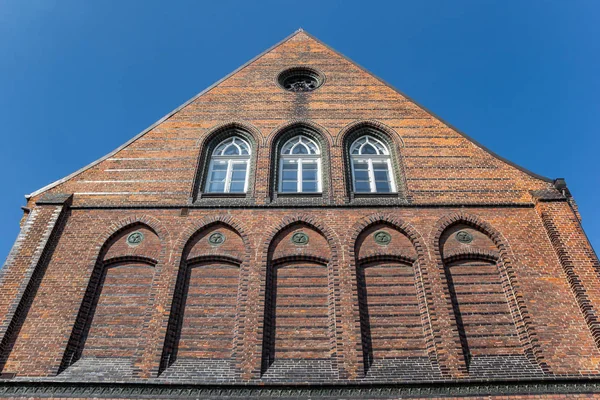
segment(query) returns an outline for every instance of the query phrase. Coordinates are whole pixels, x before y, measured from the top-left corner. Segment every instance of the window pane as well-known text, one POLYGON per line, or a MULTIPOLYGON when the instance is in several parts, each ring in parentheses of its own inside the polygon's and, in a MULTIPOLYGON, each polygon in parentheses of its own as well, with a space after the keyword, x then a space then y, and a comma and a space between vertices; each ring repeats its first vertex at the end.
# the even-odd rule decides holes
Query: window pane
POLYGON ((245 181, 246 172, 244 171, 233 171, 231 179, 233 180, 231 181, 245 181))
POLYGON ((375 180, 378 181, 387 181, 389 180, 388 175, 388 171, 386 170, 374 170, 375 180))
POLYGON ((355 184, 355 191, 358 192, 370 192, 370 186, 368 180, 367 182, 363 181, 356 181, 355 184))
POLYGON ((368 171, 366 170, 355 170, 355 180, 358 181, 367 181, 369 180, 368 171))
POLYGON ((244 192, 244 188, 245 182, 243 181, 232 181, 230 187, 230 192, 235 193, 237 193, 244 192))
POLYGON ((213 163, 213 170, 226 170, 227 168, 227 161, 217 161, 213 163))
POLYGON ((230 146, 226 148, 223 154, 226 155, 239 155, 239 149, 234 145, 230 145, 230 146))
POLYGON ((244 182, 246 178, 246 170, 247 164, 245 163, 234 163, 232 166, 232 175, 231 180, 234 181, 240 181, 244 182))
POLYGON ((282 192, 297 192, 297 182, 295 181, 291 181, 285 182, 286 181, 282 182, 282 192))
POLYGON ((361 154, 377 154, 377 152, 376 150, 373 146, 369 144, 365 144, 362 148, 361 150, 361 154))
POLYGON ((224 181, 226 176, 226 171, 212 171, 210 178, 210 181, 224 181))
POLYGON ((312 161, 304 161, 302 167, 303 176, 302 179, 304 181, 316 181, 318 180, 317 175, 318 166, 316 162, 312 161))
POLYGON ((368 164, 366 160, 355 160, 353 166, 354 164, 354 167, 355 171, 362 170, 368 170, 368 164))
POLYGON ((308 154, 308 151, 307 147, 303 144, 299 144, 292 150, 292 154, 308 154))
POLYGON ((377 181, 376 184, 376 191, 379 193, 391 192, 390 187, 389 182, 385 181, 377 181))
POLYGON ((387 172, 388 167, 388 163, 385 161, 373 161, 373 168, 376 170, 386 170, 387 172))
POLYGON ((223 182, 211 182, 209 186, 209 192, 224 192, 225 187, 225 183, 223 182))
POLYGON ((282 172, 282 178, 284 181, 295 180, 297 179, 297 171, 293 170, 285 170, 285 168, 282 172))
POLYGON ((303 181, 302 184, 302 191, 305 192, 317 192, 317 183, 316 181, 312 181, 308 182, 307 181, 303 181))
POLYGON ((283 169, 286 170, 296 170, 298 169, 297 162, 293 160, 284 160, 283 165, 283 169))
POLYGON ((305 181, 317 181, 317 171, 315 170, 307 170, 303 169, 303 175, 302 180, 305 181))

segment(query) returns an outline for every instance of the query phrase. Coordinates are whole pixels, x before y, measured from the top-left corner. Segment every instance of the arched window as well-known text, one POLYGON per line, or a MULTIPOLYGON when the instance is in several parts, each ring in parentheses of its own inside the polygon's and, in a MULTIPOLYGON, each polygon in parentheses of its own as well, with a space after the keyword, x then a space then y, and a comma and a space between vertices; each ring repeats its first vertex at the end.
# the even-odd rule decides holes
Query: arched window
POLYGON ((216 147, 212 154, 209 167, 208 178, 206 181, 206 192, 211 193, 243 193, 247 192, 249 165, 251 150, 250 145, 244 140, 237 136, 235 136, 225 140, 216 147))
POLYGON ((279 191, 285 193, 317 193, 322 191, 320 150, 317 144, 311 139, 303 135, 299 135, 292 138, 283 145, 280 156, 279 191))
POLYGON ((387 147, 379 140, 367 135, 359 138, 351 145, 350 152, 352 173, 354 192, 390 193, 396 191, 395 183, 393 177, 391 165, 390 153, 387 147))

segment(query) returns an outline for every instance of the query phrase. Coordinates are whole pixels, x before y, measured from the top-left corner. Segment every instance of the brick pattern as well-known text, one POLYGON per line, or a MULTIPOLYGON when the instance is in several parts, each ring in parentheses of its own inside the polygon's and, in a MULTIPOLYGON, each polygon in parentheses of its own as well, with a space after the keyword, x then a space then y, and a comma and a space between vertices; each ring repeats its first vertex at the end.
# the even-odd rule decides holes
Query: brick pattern
POLYGON ((365 372, 375 368, 382 373, 380 364, 389 364, 397 359, 415 357, 427 360, 427 355, 419 306, 414 279, 414 269, 409 265, 382 263, 361 266, 357 275, 361 321, 361 330, 365 372))
MULTIPOLYGON (((495 286, 502 289, 519 338, 520 353, 514 352, 501 359, 490 356, 475 358, 465 373, 452 372, 452 362, 463 359, 459 332, 442 263, 427 255, 459 257, 464 261, 448 260, 451 270, 456 262, 472 263, 468 256, 481 256, 475 251, 458 250, 446 243, 455 236, 443 233, 456 227, 477 231, 476 244, 484 247, 483 254, 503 260, 506 252, 514 266, 511 284, 528 295, 519 297, 523 309, 533 308, 538 300, 535 294, 556 293, 566 300, 571 292, 567 279, 540 279, 541 270, 534 270, 515 261, 531 255, 531 244, 543 252, 550 274, 561 273, 560 264, 552 265, 552 246, 534 209, 479 210, 478 216, 443 209, 419 211, 397 209, 391 214, 381 214, 372 209, 349 210, 341 221, 336 213, 311 210, 304 214, 290 214, 286 211, 233 210, 229 216, 219 216, 210 211, 193 210, 183 219, 177 210, 154 211, 152 218, 124 210, 73 210, 65 226, 31 307, 31 315, 46 315, 43 326, 28 318, 25 322, 4 371, 18 372, 17 379, 33 376, 30 371, 32 363, 46 377, 65 381, 81 379, 111 381, 117 375, 122 379, 189 383, 200 380, 204 382, 391 382, 417 380, 463 379, 538 376, 575 376, 585 371, 585 363, 593 364, 595 344, 590 333, 581 336, 580 346, 591 352, 587 355, 563 356, 581 363, 567 366, 555 358, 563 345, 554 340, 560 334, 548 332, 548 320, 562 329, 587 332, 584 317, 576 311, 565 326, 557 316, 573 304, 565 301, 527 315, 528 330, 523 334, 523 326, 511 302, 505 262, 495 275, 495 286), (83 357, 56 376, 57 364, 32 356, 31 350, 59 360, 67 349, 86 295, 80 288, 91 285, 93 269, 69 268, 75 262, 85 264, 89 252, 121 262, 127 257, 145 258, 122 244, 128 232, 142 229, 152 246, 144 250, 157 258, 148 310, 144 315, 143 332, 150 340, 140 339, 135 356, 128 361, 109 357, 92 359, 83 357), (185 325, 185 301, 182 309, 173 304, 176 294, 181 292, 176 282, 186 268, 177 267, 184 259, 215 266, 232 263, 218 260, 219 251, 208 254, 207 232, 225 232, 230 254, 237 254, 239 269, 239 287, 234 301, 237 319, 224 348, 233 349, 229 360, 221 355, 198 363, 198 358, 180 357, 160 373, 158 369, 165 347, 170 317, 181 314, 185 325), (290 359, 278 358, 281 362, 261 371, 265 322, 271 314, 278 329, 278 312, 288 312, 276 298, 275 308, 265 303, 270 282, 266 272, 271 264, 278 272, 290 267, 314 267, 322 272, 314 293, 327 311, 320 319, 327 320, 325 353, 290 359), (380 317, 383 325, 400 325, 393 333, 401 336, 408 323, 421 324, 422 346, 411 348, 401 339, 388 339, 372 333, 379 326, 370 325, 374 360, 385 359, 350 378, 341 373, 364 370, 363 338, 365 328, 361 328, 360 272, 363 265, 381 273, 403 268, 406 276, 392 286, 369 290, 369 274, 365 276, 367 299, 378 291, 392 304, 404 301, 410 292, 411 304, 418 303, 419 318, 404 316, 380 317), (299 231, 309 234, 309 244, 297 252, 289 237, 299 231), (390 232, 393 241, 387 248, 372 241, 373 233, 380 230, 390 232), (532 337, 537 339, 537 352, 552 369, 545 368, 527 353, 532 337), (510 227, 530 220, 527 247, 520 238, 522 230, 510 227), (444 336, 436 333, 445 317, 450 327, 444 336), (353 252, 338 252, 340 243, 353 252), (155 295, 162 285, 166 288, 163 296, 155 295), (549 373, 559 367, 572 372, 549 373), (169 261, 163 262, 165 253, 173 254, 169 261), (530 331, 541 331, 542 335, 531 336, 530 331), (68 249, 69 257, 57 257, 68 249), (318 262, 301 259, 313 257, 322 261, 318 262), (411 269, 413 284, 409 293, 410 273, 411 269), (97 224, 84 224, 91 217, 97 224), (153 224, 140 226, 141 220, 153 224), (502 241, 496 232, 504 232, 502 241), (105 227, 116 230, 111 235, 105 227), (493 252, 490 242, 499 250, 493 252), (449 249, 443 253, 435 249, 449 249)), ((303 291, 309 282, 292 280, 288 289, 303 291)), ((368 310, 387 315, 390 307, 368 310)), ((303 319, 310 335, 315 325, 303 319)), ((197 289, 211 284, 203 278, 197 289)), ((298 341, 287 347, 301 347, 298 341)), ((394 312, 405 313, 394 306, 394 312)))
POLYGON ((600 278, 598 274, 600 270, 600 264, 598 258, 590 244, 580 224, 580 219, 577 210, 572 208, 568 203, 558 203, 552 202, 548 203, 540 202, 537 206, 538 211, 571 287, 573 293, 590 329, 597 346, 600 346, 600 323, 597 316, 597 302, 600 298, 600 278))
POLYGON ((497 265, 493 262, 476 260, 463 260, 446 264, 445 269, 460 337, 470 375, 498 376, 509 370, 513 373, 519 369, 524 377, 529 373, 542 375, 541 369, 536 365, 531 363, 525 355, 519 337, 503 288, 497 265))
POLYGON ((599 378, 600 342, 596 308, 600 301, 599 262, 584 234, 574 204, 550 183, 500 160, 405 97, 305 33, 300 32, 212 88, 105 160, 29 200, 30 214, 2 272, 0 298, 2 372, 16 375, 11 382, 73 382, 172 385, 216 384, 263 385, 361 384, 365 388, 376 385, 452 383, 599 378), (310 135, 322 146, 324 193, 316 196, 280 196, 276 190, 277 149, 284 139, 299 132, 310 135), (215 144, 233 132, 245 136, 253 147, 248 194, 241 196, 212 196, 202 192, 208 157, 215 144), (398 193, 373 196, 352 193, 347 150, 353 139, 366 132, 380 138, 390 146, 398 193), (289 93, 275 84, 274 77, 283 69, 301 64, 324 72, 327 82, 312 93, 289 93), (375 242, 374 233, 384 230, 392 239, 388 245, 375 242), (136 230, 145 237, 139 245, 128 244, 126 238, 136 230), (459 230, 470 232, 474 241, 462 244, 455 239, 459 230), (308 235, 308 243, 296 243, 291 239, 300 232, 308 235), (213 233, 224 234, 224 243, 210 243, 213 233))
MULTIPOLYGON (((286 199, 283 204, 342 205, 349 202, 349 166, 344 152, 353 133, 368 127, 384 138, 392 150, 396 177, 401 194, 382 202, 389 204, 467 204, 530 203, 530 190, 554 190, 551 184, 531 176, 494 157, 393 89, 305 33, 299 32, 223 81, 132 143, 86 171, 51 189, 52 193, 75 193, 74 205, 91 205, 187 205, 190 199, 209 206, 280 205, 282 199, 272 195, 277 158, 274 154, 280 138, 291 130, 308 129, 316 135, 326 151, 324 180, 332 183, 321 198, 286 199), (250 191, 245 198, 210 199, 196 196, 201 187, 212 140, 227 127, 243 130, 255 143, 253 162, 256 174, 251 175, 250 191), (305 93, 291 93, 280 88, 274 81, 281 70, 298 65, 311 66, 326 75, 326 83, 316 91, 305 93)), ((356 198, 356 204, 373 204, 372 199, 356 198)))
POLYGON ((149 303, 149 297, 154 271, 153 266, 143 265, 131 262, 117 264, 106 268, 100 287, 101 287, 97 302, 93 307, 93 318, 85 342, 82 357, 119 357, 130 358, 134 356, 139 342, 144 313, 149 303))
POLYGON ((58 238, 62 232, 66 219, 67 212, 63 204, 54 206, 44 206, 32 211, 25 222, 1 272, 0 280, 3 288, 0 298, 0 307, 4 312, 2 322, 0 326, 0 368, 3 368, 14 346, 22 325, 27 317, 30 307, 39 287, 41 279, 44 274, 58 238))

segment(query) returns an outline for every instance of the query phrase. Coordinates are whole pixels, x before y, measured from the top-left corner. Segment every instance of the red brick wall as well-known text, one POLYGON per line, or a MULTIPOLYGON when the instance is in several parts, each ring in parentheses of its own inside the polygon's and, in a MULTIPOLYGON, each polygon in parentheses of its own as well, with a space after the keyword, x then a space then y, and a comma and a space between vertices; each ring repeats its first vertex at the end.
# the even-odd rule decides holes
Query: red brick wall
POLYGON ((600 335, 595 310, 599 306, 598 261, 566 199, 550 183, 498 159, 391 88, 306 34, 300 33, 255 60, 107 159, 29 200, 31 216, 1 278, 0 313, 4 318, 2 344, 3 371, 22 377, 64 377, 73 372, 79 355, 127 358, 130 365, 122 379, 179 382, 379 382, 415 380, 581 376, 598 376, 600 335), (281 133, 300 122, 321 136, 328 192, 321 197, 271 197, 273 149, 281 133), (231 126, 246 130, 253 143, 251 190, 245 198, 194 197, 211 138, 231 126), (402 192, 397 195, 371 198, 350 195, 344 149, 354 129, 366 125, 389 139, 402 192), (274 83, 279 71, 299 64, 310 66, 324 73, 327 83, 313 93, 291 94, 274 83), (72 204, 61 206, 43 203, 46 195, 73 194, 72 204), (140 245, 127 244, 127 237, 136 230, 145 236, 140 245), (471 243, 458 243, 456 233, 462 230, 474 236, 471 243), (374 233, 383 231, 390 235, 390 244, 376 243, 374 233), (301 231, 309 238, 304 245, 291 240, 301 231), (209 242, 216 232, 225 236, 223 243, 209 242), (139 273, 131 273, 133 265, 143 265, 139 273), (30 296, 20 296, 28 286, 30 296))
POLYGON ((211 133, 233 121, 244 127, 255 140, 256 174, 251 195, 259 205, 269 201, 270 172, 273 168, 271 151, 278 134, 296 122, 303 122, 314 128, 328 146, 332 197, 335 204, 343 204, 348 196, 345 171, 350 167, 343 160, 344 137, 362 121, 372 121, 372 126, 379 127, 393 144, 402 173, 395 180, 406 183, 407 196, 416 204, 530 202, 530 191, 552 188, 549 183, 535 178, 494 157, 399 93, 321 43, 301 32, 232 75, 123 149, 88 170, 53 188, 51 192, 76 194, 74 201, 76 205, 109 204, 186 204, 193 191, 199 156, 208 144, 211 133), (276 76, 284 69, 300 65, 311 66, 326 75, 326 83, 318 89, 307 94, 295 94, 285 91, 276 84, 276 76))
MULTIPOLYGON (((144 376, 152 377, 160 362, 178 275, 186 244, 197 230, 202 231, 203 223, 213 232, 217 220, 226 221, 244 240, 245 254, 241 264, 238 300, 239 328, 234 332, 235 361, 248 378, 257 378, 261 366, 266 277, 264 255, 272 243, 291 243, 285 237, 300 228, 311 235, 309 245, 314 244, 316 253, 329 260, 327 278, 329 315, 335 315, 335 324, 329 327, 338 369, 352 377, 359 377, 363 363, 358 292, 353 256, 357 237, 365 245, 380 251, 381 246, 361 238, 362 227, 382 219, 388 227, 396 220, 399 231, 406 232, 408 236, 393 236, 391 249, 395 239, 405 249, 409 237, 417 254, 415 276, 417 294, 428 310, 421 318, 428 351, 454 376, 461 377, 461 347, 443 266, 436 256, 436 248, 447 224, 460 216, 472 226, 476 220, 484 228, 500 232, 502 252, 508 257, 501 280, 509 282, 518 304, 508 303, 513 313, 519 313, 526 326, 516 326, 534 339, 535 359, 543 363, 549 372, 561 374, 589 374, 595 371, 599 353, 540 218, 533 208, 500 208, 476 209, 471 215, 450 209, 395 209, 383 214, 373 208, 339 210, 336 214, 326 210, 310 209, 299 215, 286 210, 231 210, 228 215, 217 215, 211 210, 190 210, 188 217, 181 217, 179 210, 155 210, 144 213, 125 210, 72 210, 29 312, 13 347, 4 370, 26 376, 52 376, 58 369, 83 300, 86 288, 104 244, 124 224, 147 223, 160 240, 160 249, 147 249, 158 257, 148 306, 152 312, 146 317, 144 333, 138 344, 140 355, 138 363, 144 376), (318 237, 325 238, 328 245, 324 248, 318 237), (572 339, 577 337, 577 346, 573 345, 572 339)), ((235 236, 228 232, 226 243, 235 243, 235 236)))

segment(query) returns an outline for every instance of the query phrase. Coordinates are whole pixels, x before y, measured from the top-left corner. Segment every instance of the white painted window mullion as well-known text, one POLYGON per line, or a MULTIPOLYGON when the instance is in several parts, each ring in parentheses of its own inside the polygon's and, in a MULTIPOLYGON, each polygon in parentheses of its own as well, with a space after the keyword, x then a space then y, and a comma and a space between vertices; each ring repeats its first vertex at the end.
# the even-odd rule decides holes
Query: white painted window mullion
POLYGON ((246 167, 246 171, 244 187, 244 193, 246 193, 248 189, 249 173, 250 165, 248 160, 247 159, 244 163, 246 167))
POLYGON ((233 167, 233 160, 229 159, 231 160, 228 160, 226 175, 224 192, 227 193, 230 191, 231 180, 233 167))
POLYGON ((303 163, 302 159, 298 159, 298 165, 297 174, 298 178, 297 183, 297 192, 302 192, 302 163, 303 163))
POLYGON ((371 158, 369 158, 368 161, 368 168, 369 180, 370 188, 371 192, 376 192, 376 187, 375 180, 373 163, 371 158))

